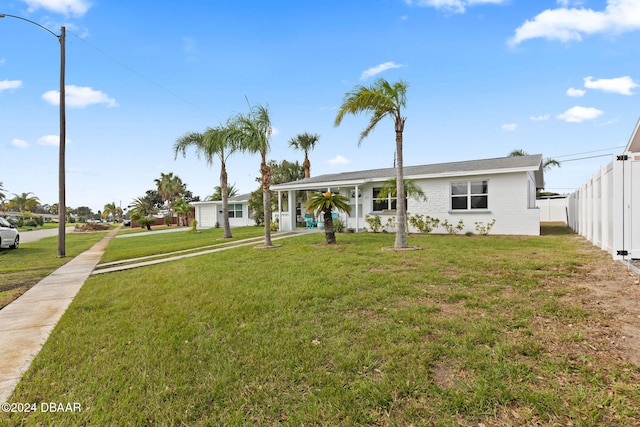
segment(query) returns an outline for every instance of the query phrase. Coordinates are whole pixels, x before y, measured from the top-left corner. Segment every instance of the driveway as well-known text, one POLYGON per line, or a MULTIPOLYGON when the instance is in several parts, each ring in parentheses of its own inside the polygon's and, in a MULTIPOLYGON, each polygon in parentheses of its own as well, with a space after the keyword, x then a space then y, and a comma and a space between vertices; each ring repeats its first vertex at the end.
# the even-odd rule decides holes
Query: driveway
MULTIPOLYGON (((58 236, 58 229, 57 228, 53 229, 48 229, 28 231, 20 233, 20 243, 27 243, 34 242, 47 237, 58 236)), ((66 233, 74 232, 74 227, 66 227, 66 233)))

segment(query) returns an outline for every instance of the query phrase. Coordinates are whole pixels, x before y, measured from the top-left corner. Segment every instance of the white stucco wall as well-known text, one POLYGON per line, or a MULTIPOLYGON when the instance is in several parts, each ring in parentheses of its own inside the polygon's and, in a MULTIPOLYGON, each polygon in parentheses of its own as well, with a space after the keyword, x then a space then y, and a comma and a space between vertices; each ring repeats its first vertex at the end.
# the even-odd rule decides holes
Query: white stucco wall
MULTIPOLYGON (((195 204, 195 217, 198 224, 198 228, 213 228, 217 224, 222 228, 223 218, 220 212, 222 209, 221 202, 200 202, 195 204)), ((230 218, 229 221, 230 227, 250 226, 255 225, 255 221, 249 215, 248 203, 242 203, 242 218, 230 218)))
MULTIPOLYGON (((464 228, 461 233, 469 232, 477 233, 475 222, 480 222, 486 225, 494 219, 496 220, 489 234, 540 235, 540 210, 533 206, 531 196, 531 176, 526 173, 507 173, 509 174, 482 175, 447 178, 435 178, 415 181, 422 189, 427 197, 427 201, 419 201, 410 197, 407 208, 408 216, 419 214, 438 218, 441 222, 445 220, 454 225, 461 219, 464 223, 464 228), (452 182, 477 181, 488 180, 488 210, 472 210, 462 211, 450 209, 450 187, 452 182)), ((380 215, 383 226, 386 222, 388 217, 395 216, 395 212, 372 212, 373 201, 372 191, 374 187, 381 187, 383 183, 369 183, 361 187, 361 196, 359 201, 362 205, 359 221, 360 228, 366 228, 365 215, 380 215)), ((355 228, 355 218, 352 211, 347 227, 355 228)), ((432 233, 444 233, 448 232, 442 227, 435 228, 432 233)))

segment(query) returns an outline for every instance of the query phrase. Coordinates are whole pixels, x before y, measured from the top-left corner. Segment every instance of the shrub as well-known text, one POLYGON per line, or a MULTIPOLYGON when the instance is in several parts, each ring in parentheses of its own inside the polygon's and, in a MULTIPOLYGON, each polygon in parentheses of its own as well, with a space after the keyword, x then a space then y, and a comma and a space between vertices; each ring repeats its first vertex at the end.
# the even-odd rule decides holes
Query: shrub
POLYGON ((449 234, 457 234, 457 233, 462 231, 464 227, 464 223, 462 219, 460 219, 456 225, 450 224, 446 219, 442 222, 442 226, 446 229, 449 234))
POLYGON ((384 228, 390 232, 394 232, 395 231, 397 222, 395 217, 389 217, 384 227, 384 228))
POLYGON ((197 230, 197 222, 196 220, 192 220, 190 224, 191 228, 191 232, 196 232, 197 230))
POLYGON ((155 224, 155 218, 151 217, 142 217, 137 220, 138 224, 142 227, 146 227, 148 229, 146 230, 151 230, 151 225, 154 224, 155 224))
POLYGON ((477 232, 483 235, 488 235, 496 221, 495 219, 491 219, 493 220, 490 222, 485 226, 483 222, 479 221, 475 222, 475 227, 477 232))
POLYGON ((343 233, 345 230, 345 224, 343 220, 339 218, 335 218, 337 219, 333 219, 334 232, 343 233))
POLYGON ((376 214, 372 217, 368 215, 365 216, 365 221, 369 226, 370 230, 375 233, 378 233, 382 231, 382 225, 380 216, 376 214))
POLYGON ((420 214, 417 214, 409 217, 409 221, 410 225, 417 229, 420 233, 424 233, 428 234, 435 228, 439 225, 440 220, 437 218, 433 218, 429 216, 424 216, 420 214))

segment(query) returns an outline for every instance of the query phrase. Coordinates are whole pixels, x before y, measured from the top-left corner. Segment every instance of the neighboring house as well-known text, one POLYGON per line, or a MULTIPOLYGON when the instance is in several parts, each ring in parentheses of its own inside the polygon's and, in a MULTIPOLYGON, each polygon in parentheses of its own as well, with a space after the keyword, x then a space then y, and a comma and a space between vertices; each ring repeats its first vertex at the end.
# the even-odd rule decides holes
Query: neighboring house
MULTIPOLYGON (((215 201, 193 202, 190 204, 195 207, 195 219, 197 222, 197 228, 204 228, 223 227, 222 204, 222 200, 215 201)), ((235 227, 255 225, 255 221, 251 217, 248 205, 250 194, 244 194, 228 198, 229 221, 231 227, 235 227)))
MULTIPOLYGON (((411 180, 422 189, 428 201, 418 200, 411 197, 407 199, 407 216, 419 214, 456 224, 461 220, 465 223, 463 232, 476 232, 476 221, 486 225, 495 219, 491 234, 540 235, 540 212, 535 207, 536 189, 543 187, 542 155, 521 156, 404 167, 404 177, 411 180)), ((384 225, 390 217, 395 216, 396 197, 381 199, 376 196, 387 180, 395 178, 395 168, 388 168, 326 175, 271 186, 271 189, 278 192, 279 208, 276 213, 282 232, 294 229, 297 223, 301 223, 299 203, 296 199, 296 191, 330 191, 345 195, 350 199, 351 214, 338 213, 346 227, 359 231, 367 227, 365 216, 380 215, 384 225), (282 207, 282 192, 287 192, 287 207, 282 207)), ((447 232, 441 227, 433 231, 437 233, 447 232)))

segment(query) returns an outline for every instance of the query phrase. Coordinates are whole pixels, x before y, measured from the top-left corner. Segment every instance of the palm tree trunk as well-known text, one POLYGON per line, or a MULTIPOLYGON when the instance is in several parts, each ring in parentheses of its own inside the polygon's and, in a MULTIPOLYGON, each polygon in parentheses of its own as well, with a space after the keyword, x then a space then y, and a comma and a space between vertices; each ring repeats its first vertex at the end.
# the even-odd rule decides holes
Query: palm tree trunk
POLYGON ((226 166, 224 161, 221 162, 220 181, 222 200, 222 210, 223 218, 224 238, 229 239, 233 237, 231 232, 229 220, 228 199, 228 179, 226 170, 226 166))
POLYGON ((335 230, 334 229, 332 212, 329 208, 329 210, 324 210, 325 235, 326 240, 327 244, 336 244, 335 230))
POLYGON ((397 213, 397 227, 394 248, 404 248, 408 247, 406 231, 406 224, 407 220, 406 211, 406 200, 404 188, 403 167, 403 138, 404 118, 400 118, 396 123, 396 143, 397 161, 396 165, 397 199, 396 207, 397 213))
POLYGON ((264 219, 265 227, 265 239, 264 246, 267 247, 273 246, 271 239, 271 204, 270 183, 271 179, 269 167, 266 162, 266 153, 262 153, 261 172, 262 176, 263 198, 264 219))

